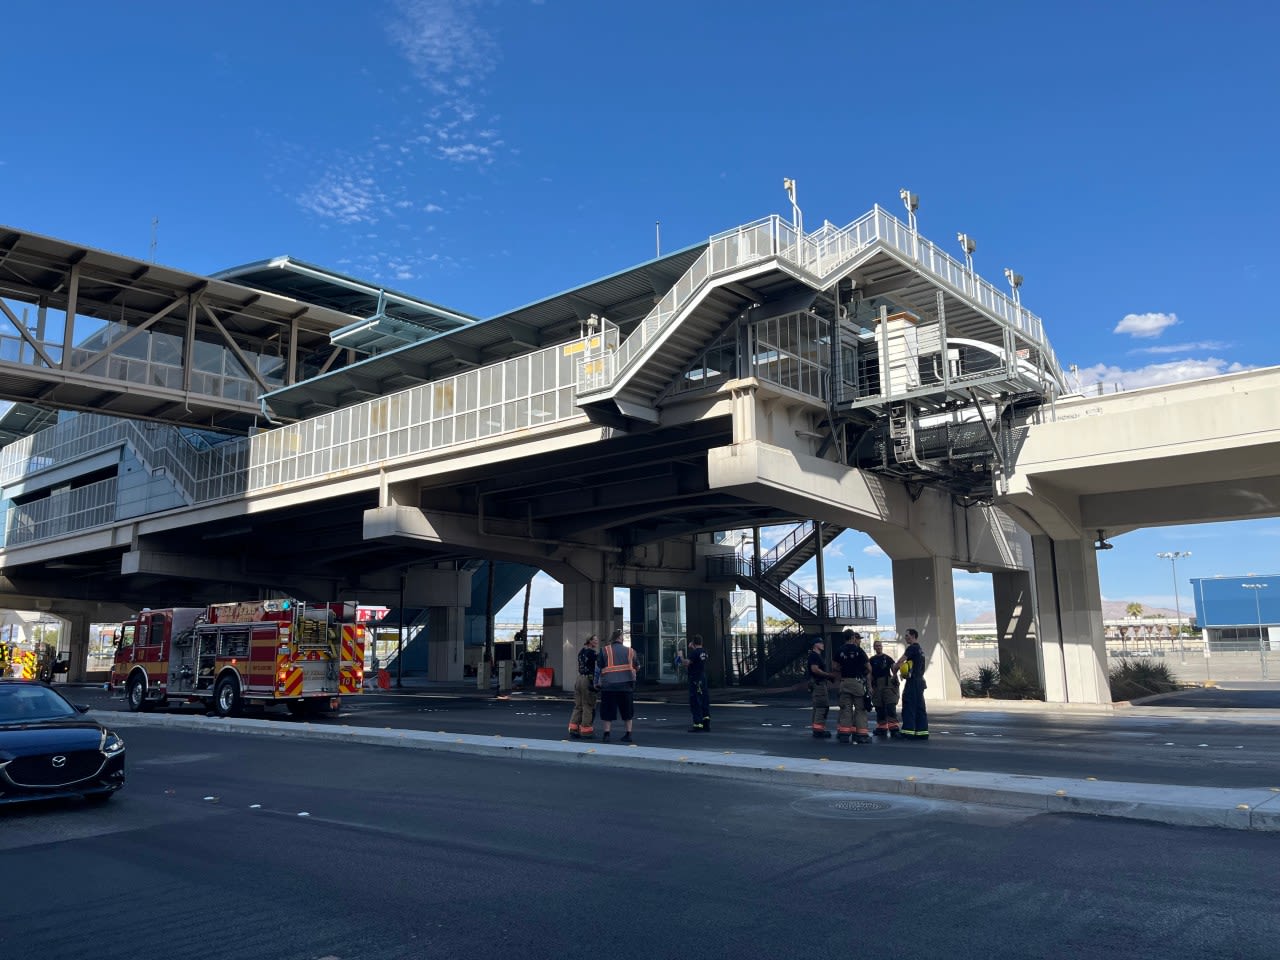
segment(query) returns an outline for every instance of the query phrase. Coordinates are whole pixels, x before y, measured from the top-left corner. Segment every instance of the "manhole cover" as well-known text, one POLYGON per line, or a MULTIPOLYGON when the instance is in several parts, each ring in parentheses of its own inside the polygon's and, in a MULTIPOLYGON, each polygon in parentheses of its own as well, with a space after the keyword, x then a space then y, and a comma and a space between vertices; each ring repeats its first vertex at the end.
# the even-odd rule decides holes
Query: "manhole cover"
POLYGON ((883 811, 890 809, 890 804, 881 801, 873 800, 841 800, 834 803, 834 807, 838 810, 853 812, 883 811))
POLYGON ((842 792, 828 791, 803 797, 792 801, 790 806, 799 813, 817 818, 850 820, 867 819, 888 819, 920 815, 933 807, 932 801, 908 796, 872 796, 842 792))

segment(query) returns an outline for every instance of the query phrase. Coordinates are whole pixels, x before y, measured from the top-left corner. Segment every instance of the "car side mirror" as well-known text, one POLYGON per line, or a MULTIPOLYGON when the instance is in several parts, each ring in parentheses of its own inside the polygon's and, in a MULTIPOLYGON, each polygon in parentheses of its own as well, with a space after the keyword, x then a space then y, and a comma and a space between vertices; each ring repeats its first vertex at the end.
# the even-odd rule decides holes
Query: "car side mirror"
POLYGON ((73 704, 76 710, 81 713, 87 713, 92 708, 88 705, 84 704, 73 704))

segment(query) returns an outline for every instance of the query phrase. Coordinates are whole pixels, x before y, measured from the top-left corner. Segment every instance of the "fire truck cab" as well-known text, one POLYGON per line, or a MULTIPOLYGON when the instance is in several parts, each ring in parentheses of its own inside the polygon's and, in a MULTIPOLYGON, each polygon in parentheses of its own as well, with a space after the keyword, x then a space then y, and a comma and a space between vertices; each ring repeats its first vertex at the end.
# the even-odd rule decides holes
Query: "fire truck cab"
POLYGON ((219 716, 237 716, 246 704, 283 704, 296 714, 336 712, 343 696, 363 691, 365 625, 356 622, 356 606, 350 603, 306 604, 289 598, 143 611, 121 624, 110 681, 112 688, 123 692, 130 711, 144 711, 173 699, 205 703, 219 716))

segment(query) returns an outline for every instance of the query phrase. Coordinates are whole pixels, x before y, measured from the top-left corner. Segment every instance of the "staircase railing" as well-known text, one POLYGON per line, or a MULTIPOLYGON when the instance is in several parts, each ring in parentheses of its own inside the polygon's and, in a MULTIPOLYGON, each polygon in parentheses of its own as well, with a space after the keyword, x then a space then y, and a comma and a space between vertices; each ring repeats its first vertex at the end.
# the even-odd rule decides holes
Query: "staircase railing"
POLYGON ((819 597, 790 581, 777 582, 759 575, 754 559, 730 555, 707 557, 708 577, 712 579, 738 579, 749 583, 773 602, 792 605, 805 616, 814 620, 849 621, 876 621, 876 597, 830 594, 819 597))
POLYGON ((879 206, 841 229, 829 224, 806 235, 775 214, 712 237, 703 253, 614 352, 589 365, 584 361, 577 374, 579 395, 609 388, 646 348, 679 317, 684 307, 713 278, 774 257, 789 261, 814 276, 818 289, 824 288, 847 263, 872 243, 880 241, 1006 324, 1017 329, 1043 352, 1047 371, 1061 383, 1062 375, 1056 356, 1045 339, 1042 320, 879 206))

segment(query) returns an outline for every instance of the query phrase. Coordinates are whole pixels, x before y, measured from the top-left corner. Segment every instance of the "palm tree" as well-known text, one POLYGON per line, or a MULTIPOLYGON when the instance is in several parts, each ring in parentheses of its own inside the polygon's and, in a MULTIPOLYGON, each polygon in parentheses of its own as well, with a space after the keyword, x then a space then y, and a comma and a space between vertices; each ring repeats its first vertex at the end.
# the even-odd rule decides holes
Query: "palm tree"
POLYGON ((1143 608, 1142 604, 1135 602, 1130 602, 1126 608, 1126 615, 1135 619, 1140 618, 1143 614, 1143 608))

